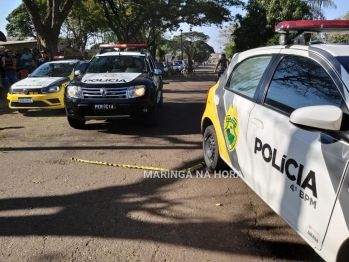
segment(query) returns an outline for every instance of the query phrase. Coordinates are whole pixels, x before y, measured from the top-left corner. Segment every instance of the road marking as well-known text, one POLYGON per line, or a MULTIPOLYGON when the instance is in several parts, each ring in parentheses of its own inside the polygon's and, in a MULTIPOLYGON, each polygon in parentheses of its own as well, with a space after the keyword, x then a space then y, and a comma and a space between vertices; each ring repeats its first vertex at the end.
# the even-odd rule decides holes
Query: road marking
MULTIPOLYGON (((104 162, 96 161, 84 160, 82 159, 72 158, 73 161, 84 163, 92 164, 109 166, 125 168, 136 169, 148 170, 155 171, 165 171, 172 172, 170 171, 177 172, 179 171, 169 169, 156 167, 144 166, 133 165, 121 164, 116 164, 104 162)), ((200 163, 191 167, 186 169, 180 170, 180 172, 188 172, 197 170, 203 167, 205 167, 205 163, 204 162, 200 162, 200 163)))

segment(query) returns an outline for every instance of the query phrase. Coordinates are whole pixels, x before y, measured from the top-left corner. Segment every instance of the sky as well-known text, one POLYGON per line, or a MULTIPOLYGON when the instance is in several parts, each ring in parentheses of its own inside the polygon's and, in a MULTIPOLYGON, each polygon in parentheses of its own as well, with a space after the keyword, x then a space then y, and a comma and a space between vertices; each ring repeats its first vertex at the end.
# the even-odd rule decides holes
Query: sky
MULTIPOLYGON (((191 31, 196 31, 203 32, 211 38, 207 43, 214 48, 216 53, 220 53, 223 52, 223 45, 221 44, 222 40, 219 37, 219 32, 220 28, 215 26, 209 27, 193 27, 191 31)), ((5 28, 7 23, 6 17, 17 7, 21 4, 22 0, 0 0, 0 29, 6 36, 6 32, 5 28)), ((325 13, 326 19, 334 19, 340 17, 344 15, 349 11, 348 0, 333 0, 337 7, 336 9, 325 9, 325 13)), ((244 14, 241 9, 231 8, 232 15, 239 13, 244 14)), ((182 24, 180 29, 184 32, 188 32, 190 27, 188 25, 182 24)), ((179 35, 181 31, 177 30, 179 31, 173 33, 172 35, 179 35)))

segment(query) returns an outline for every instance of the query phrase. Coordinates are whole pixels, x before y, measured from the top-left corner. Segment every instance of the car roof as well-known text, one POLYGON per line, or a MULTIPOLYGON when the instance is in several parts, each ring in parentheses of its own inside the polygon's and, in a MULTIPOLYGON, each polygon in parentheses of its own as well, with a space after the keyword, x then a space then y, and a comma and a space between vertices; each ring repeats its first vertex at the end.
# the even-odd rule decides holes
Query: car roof
POLYGON ((130 51, 126 51, 128 52, 122 51, 109 51, 111 52, 107 52, 102 54, 95 55, 98 56, 117 56, 121 55, 126 56, 145 56, 145 54, 140 53, 142 52, 130 51))
POLYGON ((349 45, 341 44, 325 44, 305 45, 300 45, 296 44, 294 45, 278 45, 270 46, 255 48, 244 51, 244 53, 254 52, 259 51, 266 51, 279 50, 289 48, 287 49, 307 50, 311 50, 315 51, 316 49, 315 48, 324 50, 334 56, 349 56, 349 45))
POLYGON ((349 56, 349 45, 343 44, 315 44, 317 45, 313 45, 310 47, 315 47, 323 50, 328 52, 329 53, 334 56, 349 56))

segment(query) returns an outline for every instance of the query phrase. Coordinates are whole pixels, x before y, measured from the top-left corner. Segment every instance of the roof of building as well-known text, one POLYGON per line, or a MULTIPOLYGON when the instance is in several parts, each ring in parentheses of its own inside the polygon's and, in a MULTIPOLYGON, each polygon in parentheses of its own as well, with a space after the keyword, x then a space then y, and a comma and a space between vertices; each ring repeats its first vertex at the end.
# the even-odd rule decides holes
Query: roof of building
POLYGON ((38 41, 36 40, 28 40, 24 41, 14 41, 0 42, 0 46, 6 46, 20 44, 32 43, 36 43, 38 41))

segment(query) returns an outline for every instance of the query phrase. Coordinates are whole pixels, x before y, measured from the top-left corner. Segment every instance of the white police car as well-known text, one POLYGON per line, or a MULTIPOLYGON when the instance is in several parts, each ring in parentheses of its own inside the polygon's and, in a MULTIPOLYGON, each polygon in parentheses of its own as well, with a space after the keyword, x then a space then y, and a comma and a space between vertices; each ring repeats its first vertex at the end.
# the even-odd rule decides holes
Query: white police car
POLYGON ((287 21, 276 25, 276 31, 283 33, 282 45, 252 49, 235 55, 229 67, 218 82, 209 91, 205 110, 202 120, 203 145, 205 162, 211 170, 222 168, 226 164, 239 173, 244 181, 311 246, 327 261, 349 261, 349 109, 349 45, 323 44, 307 45, 303 32, 349 31, 349 21, 332 21, 287 21), (295 39, 288 41, 289 33, 299 32, 295 39))

